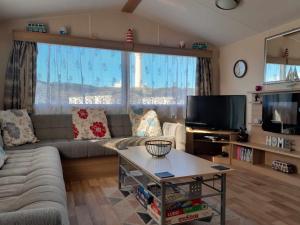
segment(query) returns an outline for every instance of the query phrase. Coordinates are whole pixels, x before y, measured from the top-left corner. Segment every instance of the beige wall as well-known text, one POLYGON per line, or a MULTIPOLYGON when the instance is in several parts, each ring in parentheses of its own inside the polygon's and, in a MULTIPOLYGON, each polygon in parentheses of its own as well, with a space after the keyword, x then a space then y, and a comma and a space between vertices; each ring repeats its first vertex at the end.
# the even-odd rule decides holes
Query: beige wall
MULTIPOLYGON (((200 38, 183 33, 177 32, 146 19, 130 14, 115 12, 107 12, 100 11, 96 12, 58 16, 45 17, 30 19, 13 20, 0 24, 0 104, 0 109, 2 107, 4 76, 12 41, 11 32, 13 29, 24 30, 27 23, 32 22, 47 23, 51 33, 58 33, 59 28, 62 26, 70 26, 72 35, 75 35, 87 37, 94 37, 102 39, 122 41, 128 28, 134 28, 136 36, 136 41, 140 43, 151 44, 159 44, 167 46, 178 46, 179 40, 184 40, 189 47, 196 40, 200 40, 200 38)), ((214 56, 214 72, 215 76, 214 81, 214 92, 218 93, 219 84, 218 81, 218 49, 213 47, 215 49, 214 56)))
MULTIPOLYGON (((247 95, 248 99, 247 110, 247 123, 251 122, 251 115, 252 107, 249 103, 251 95, 247 92, 255 90, 255 86, 259 84, 263 84, 264 72, 264 44, 265 38, 276 34, 300 27, 300 20, 296 20, 284 25, 237 42, 220 48, 220 94, 242 94, 247 95), (247 61, 248 67, 248 72, 244 78, 235 78, 233 71, 233 67, 236 60, 243 59, 247 61)), ((260 127, 253 127, 251 136, 255 139, 254 142, 265 143, 265 135, 281 136, 271 133, 264 132, 260 127)), ((265 85, 264 90, 274 90, 291 88, 286 84, 275 85, 265 85)), ((295 140, 297 144, 296 149, 300 152, 300 140, 299 136, 286 136, 286 138, 295 140)), ((300 88, 299 84, 292 88, 299 88, 300 88)), ((252 129, 251 128, 248 123, 248 129, 252 129)))
MULTIPOLYGON (((245 94, 249 91, 254 91, 256 85, 263 83, 264 71, 264 44, 265 38, 282 32, 290 30, 295 28, 300 27, 300 20, 297 20, 281 26, 257 35, 248 38, 240 41, 220 48, 220 94, 245 94), (233 71, 233 67, 236 60, 243 59, 247 61, 248 67, 248 72, 244 78, 235 78, 233 71)), ((268 89, 273 88, 278 88, 278 86, 273 86, 269 85, 264 88, 268 89)), ((285 85, 284 85, 279 86, 284 89, 285 85)))

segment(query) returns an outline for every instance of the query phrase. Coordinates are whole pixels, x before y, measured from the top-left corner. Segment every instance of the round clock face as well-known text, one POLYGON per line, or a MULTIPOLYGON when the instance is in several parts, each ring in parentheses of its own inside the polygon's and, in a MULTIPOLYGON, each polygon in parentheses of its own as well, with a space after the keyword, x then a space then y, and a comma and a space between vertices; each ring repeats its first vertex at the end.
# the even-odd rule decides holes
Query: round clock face
POLYGON ((238 78, 240 78, 244 77, 247 72, 247 63, 243 60, 239 60, 235 63, 233 71, 235 76, 238 78))

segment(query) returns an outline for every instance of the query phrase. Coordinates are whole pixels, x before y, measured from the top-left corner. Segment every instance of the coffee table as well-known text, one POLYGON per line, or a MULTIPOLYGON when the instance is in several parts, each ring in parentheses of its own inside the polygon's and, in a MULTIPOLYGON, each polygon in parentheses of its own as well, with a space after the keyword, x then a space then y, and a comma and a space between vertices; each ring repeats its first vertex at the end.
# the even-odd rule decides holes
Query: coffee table
POLYGON ((203 210, 203 214, 195 215, 187 214, 187 217, 182 219, 182 222, 190 220, 201 220, 201 215, 206 218, 212 214, 216 215, 220 215, 220 224, 225 225, 226 189, 226 174, 233 169, 219 170, 211 167, 217 164, 179 150, 172 149, 168 155, 162 158, 152 157, 146 150, 145 146, 138 146, 136 147, 130 147, 124 150, 118 150, 119 162, 119 189, 133 187, 132 182, 128 182, 129 178, 145 190, 153 199, 159 203, 159 216, 155 214, 150 210, 149 215, 158 223, 162 225, 169 224, 174 224, 166 215, 167 210, 165 206, 176 202, 169 198, 171 190, 179 190, 183 197, 180 200, 204 199, 217 196, 220 196, 220 207, 216 208, 211 206, 207 208, 207 212, 203 210), (161 178, 155 174, 161 172, 168 172, 174 175, 173 177, 161 178), (203 186, 210 189, 212 193, 203 194, 202 189, 203 186), (155 184, 155 190, 148 184, 155 184))

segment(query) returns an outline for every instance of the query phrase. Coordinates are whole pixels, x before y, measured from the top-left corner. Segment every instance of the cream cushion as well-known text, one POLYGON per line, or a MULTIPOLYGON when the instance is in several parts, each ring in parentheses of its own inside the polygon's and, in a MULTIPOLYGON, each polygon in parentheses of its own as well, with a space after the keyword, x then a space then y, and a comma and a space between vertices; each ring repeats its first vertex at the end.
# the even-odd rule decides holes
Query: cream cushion
POLYGON ((181 150, 185 150, 186 142, 186 127, 183 125, 179 123, 173 123, 165 122, 163 125, 163 135, 167 137, 171 137, 175 138, 176 148, 176 149, 181 150))

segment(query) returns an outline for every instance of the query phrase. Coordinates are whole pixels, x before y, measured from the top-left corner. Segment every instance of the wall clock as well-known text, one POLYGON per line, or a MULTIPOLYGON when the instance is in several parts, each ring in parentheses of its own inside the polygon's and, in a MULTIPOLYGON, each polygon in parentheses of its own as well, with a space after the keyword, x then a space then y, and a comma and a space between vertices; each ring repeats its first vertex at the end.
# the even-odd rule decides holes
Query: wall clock
POLYGON ((247 72, 247 64, 245 60, 238 60, 234 65, 233 71, 235 76, 238 78, 241 78, 245 76, 247 72))

